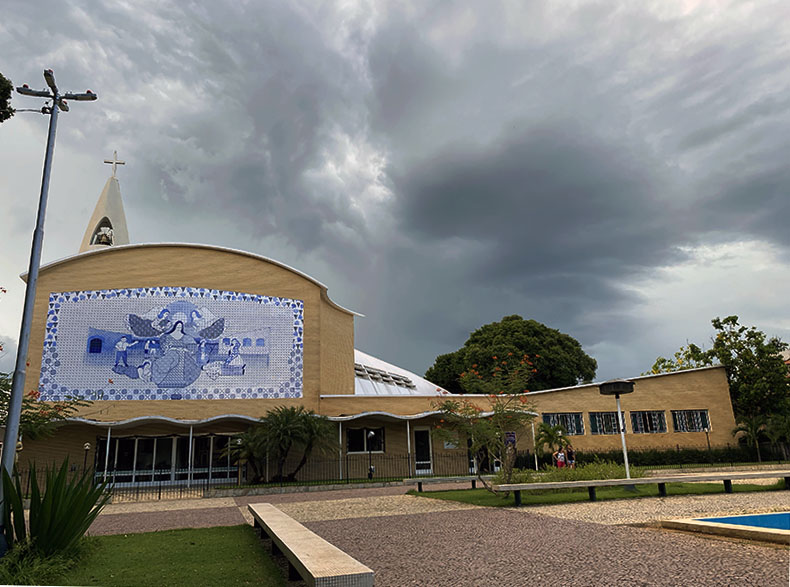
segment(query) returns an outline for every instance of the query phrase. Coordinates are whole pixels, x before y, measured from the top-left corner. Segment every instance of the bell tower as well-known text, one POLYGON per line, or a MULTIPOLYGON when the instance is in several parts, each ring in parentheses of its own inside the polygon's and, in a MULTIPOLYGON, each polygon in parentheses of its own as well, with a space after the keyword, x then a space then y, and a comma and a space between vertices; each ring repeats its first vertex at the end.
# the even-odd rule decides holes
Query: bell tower
POLYGON ((104 162, 112 165, 112 174, 106 183, 87 226, 79 251, 80 253, 109 246, 129 244, 128 232, 119 185, 116 175, 117 166, 126 164, 118 159, 116 150, 112 160, 105 160, 104 162))

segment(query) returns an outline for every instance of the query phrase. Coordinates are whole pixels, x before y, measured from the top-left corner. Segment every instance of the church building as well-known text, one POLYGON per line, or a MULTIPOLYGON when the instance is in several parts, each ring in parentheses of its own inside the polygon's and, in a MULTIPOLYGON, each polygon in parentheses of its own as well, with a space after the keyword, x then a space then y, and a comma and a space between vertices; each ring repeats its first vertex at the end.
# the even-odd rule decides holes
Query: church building
MULTIPOLYGON (((431 434, 438 421, 436 404, 451 394, 414 373, 355 349, 353 324, 360 315, 333 301, 323 283, 283 263, 249 252, 199 244, 165 243, 130 244, 116 169, 116 157, 77 254, 44 265, 40 269, 29 352, 26 389, 39 391, 41 401, 57 401, 75 395, 92 401, 47 440, 24 440, 19 464, 49 462, 69 457, 72 463, 92 463, 98 476, 112 475, 117 483, 142 484, 191 478, 222 482, 239 474, 227 448, 234 438, 276 406, 301 406, 326 416, 337 426, 337 467, 330 472, 337 479, 364 478, 372 461, 380 476, 463 473, 474 466, 464 442, 452 443, 431 434)), ((735 425, 724 368, 715 367, 633 378, 636 390, 622 399, 628 448, 727 445, 735 425)), ((596 384, 527 393, 539 421, 563 425, 577 450, 609 450, 621 447, 614 398, 600 395, 596 384)), ((484 410, 490 406, 486 396, 466 396, 484 410)), ((534 447, 530 434, 517 440, 519 450, 534 447)))

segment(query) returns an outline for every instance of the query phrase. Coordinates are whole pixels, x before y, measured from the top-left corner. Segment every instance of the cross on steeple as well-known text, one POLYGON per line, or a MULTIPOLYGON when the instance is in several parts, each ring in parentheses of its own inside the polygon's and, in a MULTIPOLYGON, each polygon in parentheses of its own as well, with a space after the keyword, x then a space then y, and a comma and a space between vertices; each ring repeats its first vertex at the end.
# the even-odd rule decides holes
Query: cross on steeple
POLYGON ((116 177, 116 171, 117 165, 125 165, 125 162, 118 160, 117 155, 117 151, 114 151, 113 160, 104 160, 104 163, 112 165, 112 177, 116 177))

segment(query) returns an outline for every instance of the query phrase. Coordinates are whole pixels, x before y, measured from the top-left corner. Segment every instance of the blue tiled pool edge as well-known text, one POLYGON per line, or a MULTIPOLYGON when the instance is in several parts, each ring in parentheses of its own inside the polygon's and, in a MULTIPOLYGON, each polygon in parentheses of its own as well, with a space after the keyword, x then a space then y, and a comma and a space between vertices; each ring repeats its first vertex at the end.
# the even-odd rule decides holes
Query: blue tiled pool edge
MULTIPOLYGON (((784 529, 770 528, 740 524, 722 522, 725 518, 705 518, 701 519, 691 519, 667 520, 660 523, 661 527, 670 529, 715 535, 725 537, 774 543, 790 546, 790 529, 784 529)), ((750 516, 729 516, 730 519, 737 518, 743 519, 750 516)))

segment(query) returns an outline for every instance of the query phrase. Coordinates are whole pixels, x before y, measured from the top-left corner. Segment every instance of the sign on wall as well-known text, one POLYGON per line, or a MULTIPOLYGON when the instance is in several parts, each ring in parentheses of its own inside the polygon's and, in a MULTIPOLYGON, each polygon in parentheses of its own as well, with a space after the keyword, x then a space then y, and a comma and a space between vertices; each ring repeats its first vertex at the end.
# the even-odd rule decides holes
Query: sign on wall
POLYGON ((109 290, 58 292, 50 294, 40 378, 40 400, 61 400, 68 396, 77 396, 92 400, 237 399, 302 397, 303 345, 303 302, 299 300, 228 291, 186 287, 152 287, 109 290))

